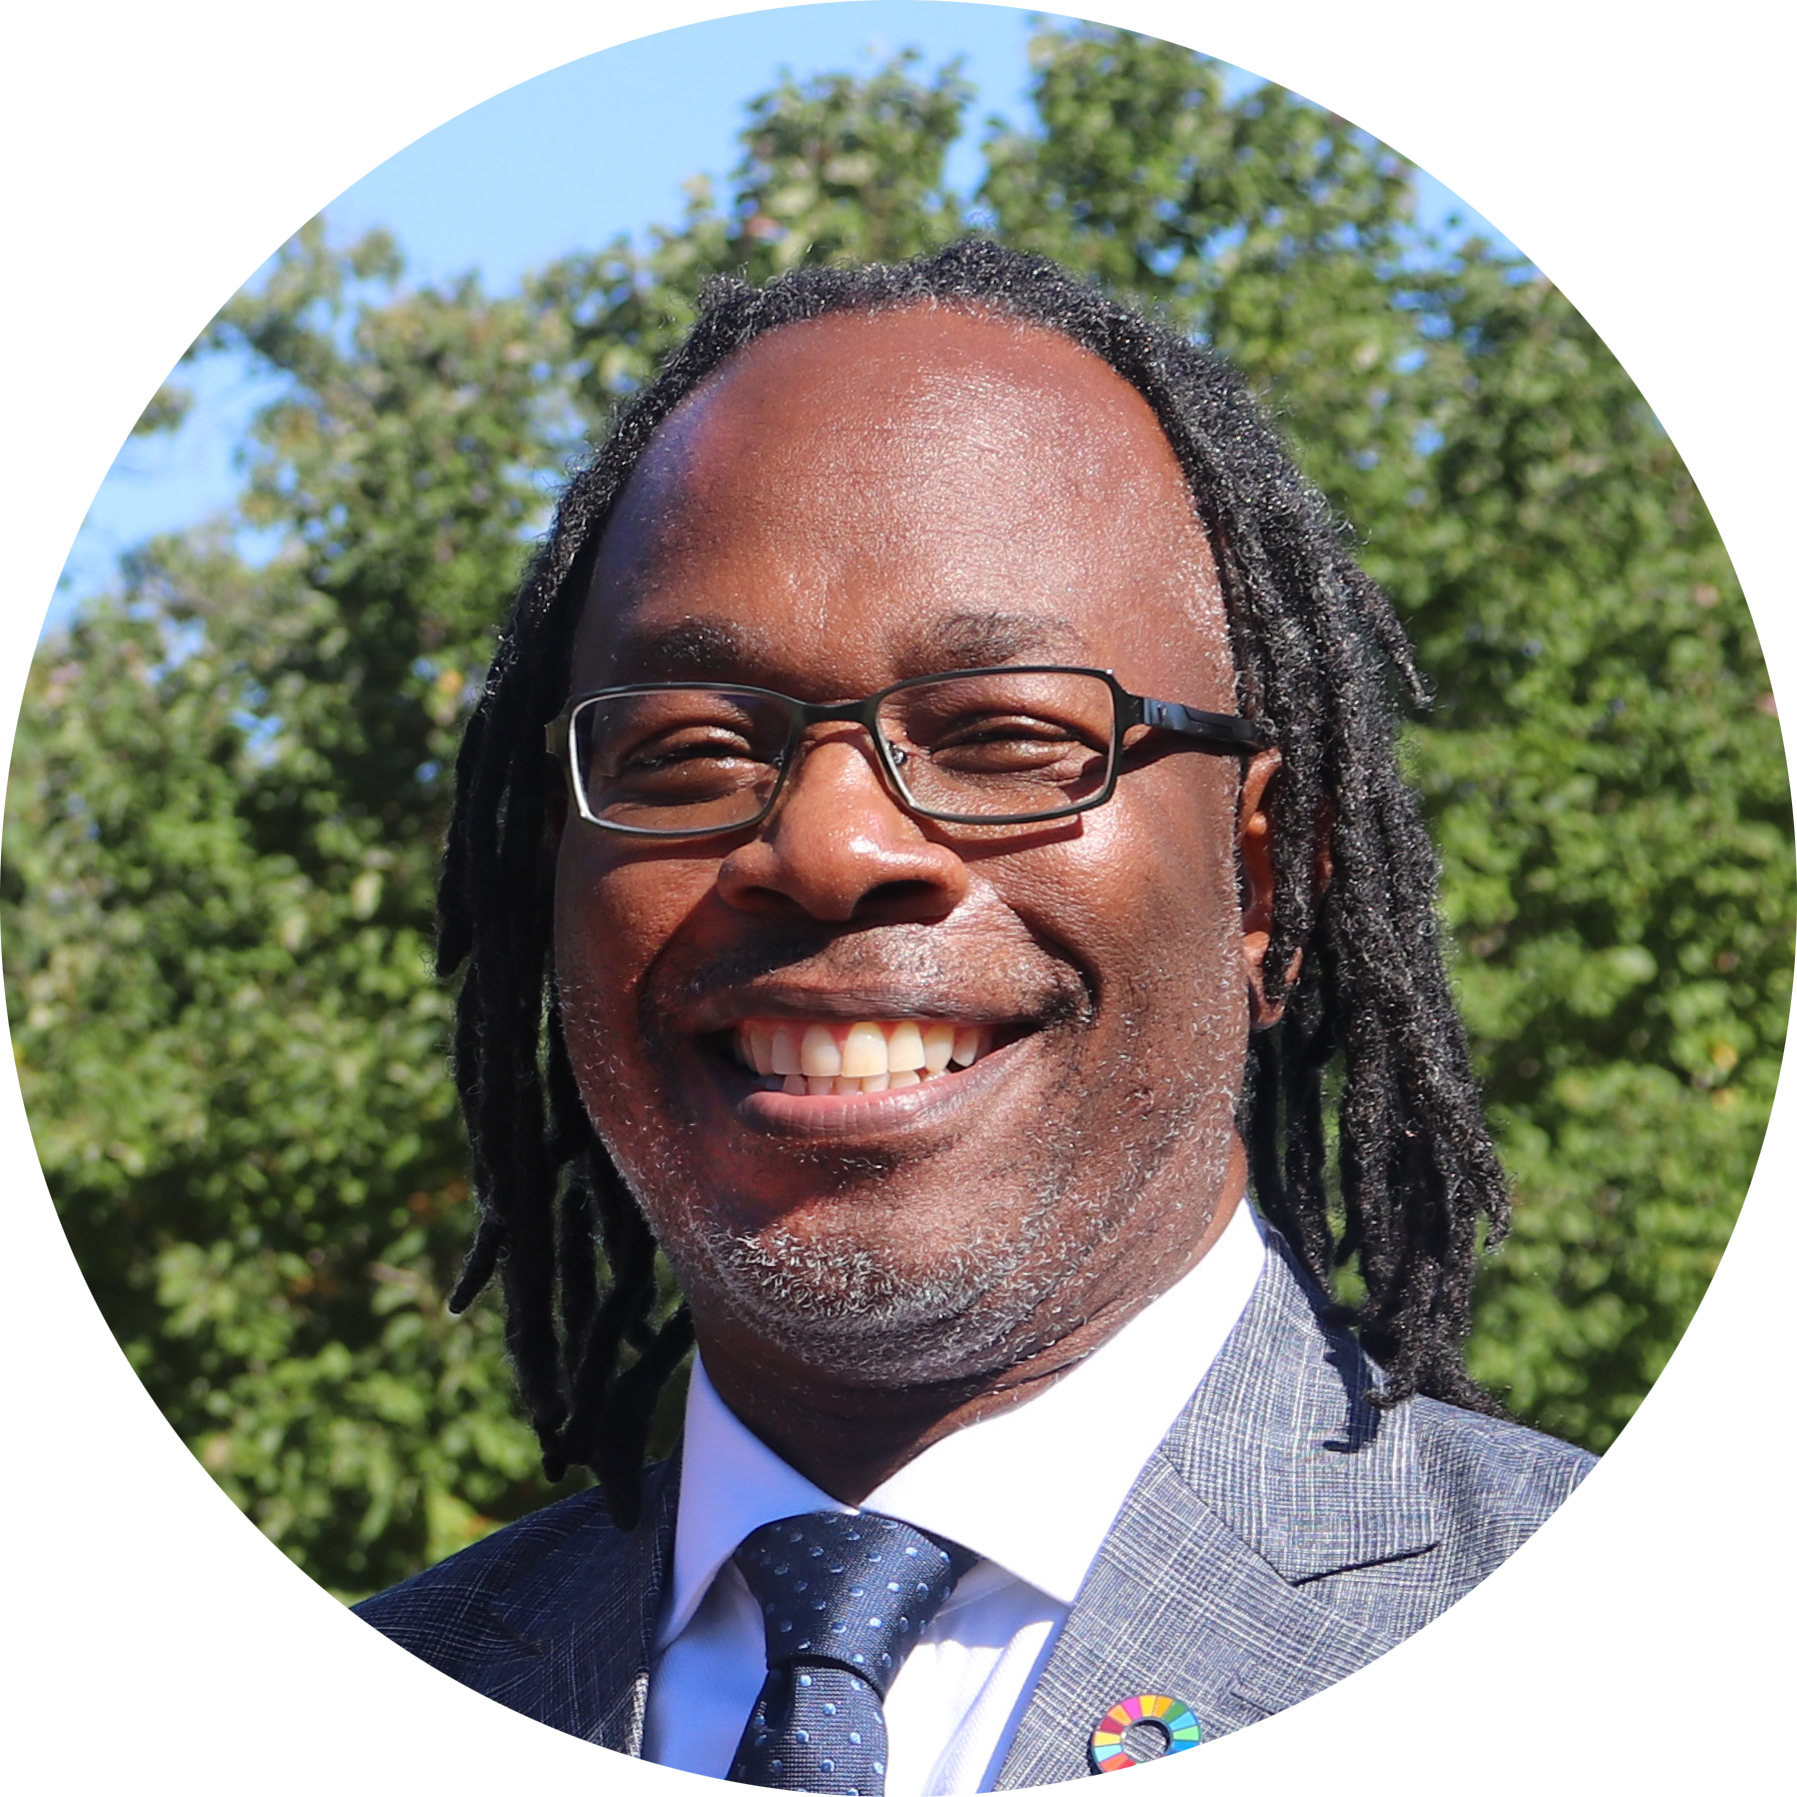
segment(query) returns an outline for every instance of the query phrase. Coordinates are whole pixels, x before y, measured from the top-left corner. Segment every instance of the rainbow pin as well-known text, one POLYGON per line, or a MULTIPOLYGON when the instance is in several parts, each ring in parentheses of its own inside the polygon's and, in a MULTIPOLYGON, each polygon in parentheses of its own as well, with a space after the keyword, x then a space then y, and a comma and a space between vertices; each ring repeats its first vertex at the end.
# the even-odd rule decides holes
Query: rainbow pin
POLYGON ((1180 1700, 1164 1695, 1145 1694, 1129 1697, 1110 1708, 1093 1729, 1089 1745, 1090 1758, 1096 1772, 1105 1773, 1131 1768, 1144 1762, 1131 1753, 1124 1743, 1130 1727, 1145 1723, 1159 1730, 1166 1737, 1168 1754, 1177 1753, 1202 1743, 1202 1726, 1191 1708, 1180 1700))

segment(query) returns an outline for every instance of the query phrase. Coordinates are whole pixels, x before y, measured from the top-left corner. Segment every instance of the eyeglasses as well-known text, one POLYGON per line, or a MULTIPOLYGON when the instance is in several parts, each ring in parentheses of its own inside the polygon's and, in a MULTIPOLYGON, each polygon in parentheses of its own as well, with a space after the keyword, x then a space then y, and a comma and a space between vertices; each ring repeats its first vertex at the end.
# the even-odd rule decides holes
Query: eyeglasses
POLYGON ((1144 726, 1173 733, 1187 746, 1225 753, 1254 752, 1269 745, 1263 730, 1249 720, 1128 693, 1108 671, 1051 666, 1012 666, 966 670, 905 680, 858 701, 815 705, 752 686, 652 682, 576 694, 546 732, 546 748, 563 766, 579 816, 602 829, 645 838, 693 837, 751 828, 769 815, 797 758, 802 733, 819 722, 859 723, 871 737, 885 782, 905 809, 923 819, 974 826, 1036 825, 1104 805, 1116 788, 1127 731, 1144 726))

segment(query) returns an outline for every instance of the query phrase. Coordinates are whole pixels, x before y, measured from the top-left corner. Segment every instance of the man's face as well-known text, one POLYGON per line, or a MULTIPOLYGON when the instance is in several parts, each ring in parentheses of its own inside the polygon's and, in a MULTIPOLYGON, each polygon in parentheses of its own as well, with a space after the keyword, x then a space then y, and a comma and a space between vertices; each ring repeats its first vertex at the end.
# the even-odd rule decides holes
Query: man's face
MULTIPOLYGON (((1191 1262, 1243 1177, 1233 1122, 1249 1017, 1235 846, 1242 764, 1227 754, 1138 752, 1105 807, 1032 829, 976 830, 915 820, 892 799, 858 725, 817 725, 771 816, 754 831, 648 846, 569 819, 561 833, 556 898, 557 965, 568 1042, 587 1108, 681 1276, 706 1353, 770 1356, 850 1386, 977 1379, 1141 1304, 1191 1262), (766 1066, 775 1032, 840 1045, 853 1025, 871 1025, 896 1064, 952 1030, 979 1058, 876 1090, 798 1094, 766 1066)), ((571 691, 655 679, 743 682, 819 703, 860 698, 906 677, 1011 661, 1110 668, 1128 690, 1232 712, 1234 679, 1213 562, 1173 454, 1144 400, 1103 363, 1055 335, 963 311, 922 309, 821 319, 769 334, 732 360, 661 427, 610 523, 575 649, 571 691)))

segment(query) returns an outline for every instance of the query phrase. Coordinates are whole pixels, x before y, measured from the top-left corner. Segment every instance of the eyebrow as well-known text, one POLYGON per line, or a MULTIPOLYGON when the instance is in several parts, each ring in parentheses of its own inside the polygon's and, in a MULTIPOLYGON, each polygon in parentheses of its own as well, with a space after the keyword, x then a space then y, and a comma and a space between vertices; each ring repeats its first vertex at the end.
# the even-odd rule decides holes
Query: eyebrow
POLYGON ((1054 658, 1069 653, 1084 654, 1087 641, 1077 629, 1063 620, 1034 613, 982 611, 958 613, 929 623, 902 639, 897 660, 909 673, 921 674, 1054 658))
MULTIPOLYGON (((725 618, 701 616, 626 632, 611 659, 611 679, 618 683, 695 679, 763 683, 780 658, 769 634, 725 618)), ((894 660, 899 678, 1085 653, 1086 638, 1068 622, 1034 613, 983 611, 958 613, 923 624, 899 639, 894 660)))
POLYGON ((743 677, 765 663, 769 649, 765 634, 724 618, 690 617, 674 624, 630 630, 621 640, 612 659, 613 678, 620 683, 695 678, 726 681, 743 677))

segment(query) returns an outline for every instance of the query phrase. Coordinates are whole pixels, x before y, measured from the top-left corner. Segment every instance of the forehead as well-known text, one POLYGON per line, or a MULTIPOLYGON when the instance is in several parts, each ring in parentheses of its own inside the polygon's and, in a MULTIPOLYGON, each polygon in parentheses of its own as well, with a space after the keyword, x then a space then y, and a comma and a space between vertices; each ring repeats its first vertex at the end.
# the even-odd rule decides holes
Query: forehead
POLYGON ((773 331, 730 360, 679 407, 654 436, 609 522, 575 649, 575 688, 646 678, 741 678, 842 697, 912 674, 1014 659, 1112 665, 1127 683, 1151 662, 1181 661, 1188 701, 1216 701, 1230 674, 1212 556, 1174 453, 1145 399, 1103 362, 1055 333, 977 312, 924 306, 894 313, 835 315, 773 331))

